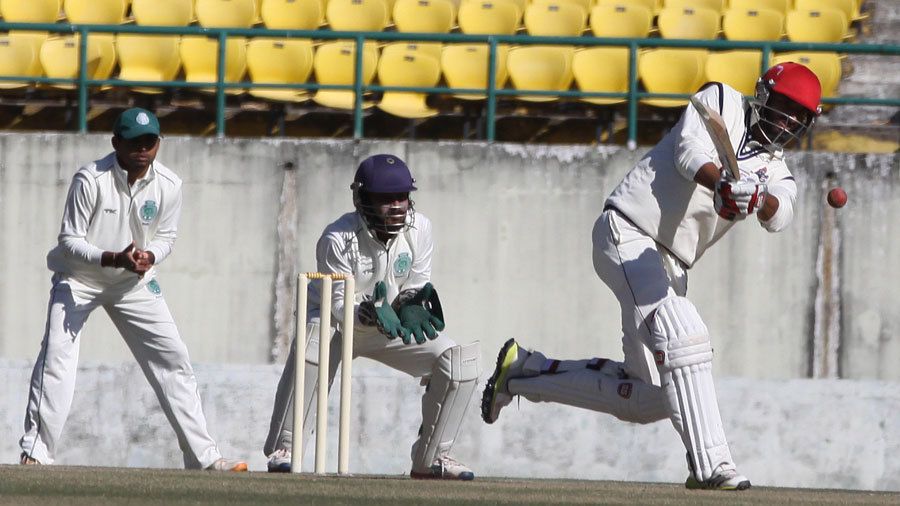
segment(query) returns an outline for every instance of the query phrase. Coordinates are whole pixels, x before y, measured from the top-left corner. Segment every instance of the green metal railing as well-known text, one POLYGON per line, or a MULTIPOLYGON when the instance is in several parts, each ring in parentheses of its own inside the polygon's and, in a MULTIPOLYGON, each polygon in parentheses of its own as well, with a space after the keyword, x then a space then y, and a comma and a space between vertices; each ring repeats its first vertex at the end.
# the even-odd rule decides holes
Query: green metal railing
MULTIPOLYGON (((63 34, 79 34, 79 72, 76 78, 59 78, 16 76, 0 76, 0 81, 11 81, 53 84, 74 84, 78 91, 78 132, 87 133, 88 90, 90 86, 200 88, 216 87, 216 132, 219 137, 225 136, 225 95, 227 89, 270 88, 306 90, 329 89, 352 90, 355 94, 353 117, 355 139, 363 138, 363 93, 370 91, 402 91, 432 93, 486 93, 486 140, 495 141, 496 100, 498 96, 527 95, 542 95, 579 98, 586 97, 622 98, 628 101, 628 139, 630 147, 634 147, 637 135, 637 104, 641 98, 664 98, 687 99, 689 94, 648 93, 638 90, 637 59, 639 49, 648 47, 691 48, 719 50, 753 49, 762 51, 761 71, 767 69, 773 51, 837 52, 848 54, 900 55, 900 44, 840 44, 644 38, 550 37, 515 35, 481 35, 385 32, 342 32, 326 30, 288 30, 186 27, 158 27, 154 26, 26 23, 0 23, 0 31, 33 31, 63 34), (629 51, 629 89, 624 93, 503 89, 496 89, 497 47, 502 44, 529 45, 608 46, 628 47, 629 51), (218 39, 217 77, 215 82, 159 81, 127 81, 119 79, 90 79, 87 74, 87 33, 115 33, 157 35, 198 35, 218 39), (355 40, 355 82, 351 85, 326 85, 315 83, 286 83, 225 82, 226 38, 233 37, 260 37, 332 40, 355 40), (360 79, 363 68, 363 43, 370 40, 457 43, 484 43, 489 45, 488 85, 486 89, 470 89, 439 87, 405 87, 364 85, 360 79)), ((900 98, 830 97, 822 100, 827 104, 900 106, 900 98)))

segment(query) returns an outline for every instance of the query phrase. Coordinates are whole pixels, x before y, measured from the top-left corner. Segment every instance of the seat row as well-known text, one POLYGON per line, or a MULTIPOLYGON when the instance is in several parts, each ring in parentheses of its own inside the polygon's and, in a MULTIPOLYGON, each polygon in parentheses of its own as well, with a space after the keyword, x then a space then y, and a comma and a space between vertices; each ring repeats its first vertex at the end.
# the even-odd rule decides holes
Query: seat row
MULTIPOLYGON (((280 88, 277 84, 304 84, 314 74, 317 84, 346 85, 354 83, 355 43, 347 41, 335 41, 317 45, 309 39, 236 38, 227 39, 225 82, 241 84, 248 73, 251 82, 272 85, 258 88, 229 87, 228 93, 245 93, 271 100, 299 103, 311 98, 321 105, 343 109, 352 108, 354 99, 352 91, 321 89, 311 96, 302 89, 280 88)), ((515 90, 567 91, 575 81, 578 89, 588 92, 625 93, 628 88, 628 49, 622 47, 526 46, 498 46, 496 86, 503 89, 509 79, 515 90)), ((199 36, 146 36, 125 34, 89 36, 87 46, 89 78, 108 79, 119 65, 118 80, 152 82, 175 80, 183 68, 185 81, 197 83, 216 82, 217 40, 199 36)), ((379 48, 375 42, 364 45, 362 81, 368 86, 377 77, 382 86, 437 87, 443 78, 450 88, 485 90, 488 82, 488 48, 485 44, 395 43, 379 48)), ((759 51, 731 51, 712 53, 702 50, 658 49, 639 53, 638 74, 647 91, 658 93, 691 93, 707 80, 723 81, 750 96, 762 62, 759 51)), ((16 36, 0 37, 0 75, 39 76, 41 66, 49 77, 72 79, 78 74, 78 36, 48 38, 36 54, 30 41, 16 36)), ((821 79, 825 97, 834 94, 841 73, 839 56, 834 53, 792 53, 775 55, 772 62, 799 61, 809 66, 821 79)), ((378 105, 389 113, 404 117, 424 117, 438 113, 426 105, 424 93, 386 92, 378 105)), ((682 106, 686 101, 675 99, 647 99, 648 104, 665 107, 682 106)), ((625 100, 619 98, 589 97, 582 99, 595 104, 614 104, 625 100)), ((520 100, 533 101, 557 100, 556 95, 519 95, 520 100)), ((457 94, 457 98, 482 101, 485 93, 475 91, 457 94)), ((29 86, 27 82, 3 82, 0 86, 8 88, 29 86)), ((159 93, 160 89, 138 88, 138 92, 159 93)), ((70 89, 72 84, 61 84, 56 86, 70 89)))
POLYGON ((197 20, 204 27, 249 27, 261 22, 268 28, 314 30, 326 23, 334 30, 381 31, 393 23, 398 31, 446 33, 458 25, 463 33, 511 34, 524 27, 532 35, 581 35, 589 25, 595 36, 645 37, 652 30, 656 17, 660 34, 667 38, 715 38, 723 27, 726 37, 744 41, 748 35, 776 41, 786 31, 789 39, 805 42, 840 40, 848 31, 849 24, 859 12, 855 0, 795 0, 744 0, 732 0, 729 8, 725 9, 725 0, 667 0, 662 8, 655 0, 472 0, 132 0, 0 0, 0 13, 7 22, 55 22, 63 12, 67 21, 74 23, 115 24, 124 23, 130 10, 136 23, 142 25, 185 26, 197 20))

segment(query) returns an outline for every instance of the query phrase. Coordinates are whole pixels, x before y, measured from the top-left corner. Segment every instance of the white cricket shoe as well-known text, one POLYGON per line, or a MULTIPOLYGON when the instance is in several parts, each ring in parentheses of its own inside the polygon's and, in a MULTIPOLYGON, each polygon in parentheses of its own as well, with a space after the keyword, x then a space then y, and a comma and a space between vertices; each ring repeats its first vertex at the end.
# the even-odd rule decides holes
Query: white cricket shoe
POLYGON ((248 472, 248 467, 246 462, 240 460, 232 459, 220 458, 207 467, 206 470, 215 471, 242 472, 248 472))
POLYGON ((428 470, 423 472, 411 471, 410 476, 414 479, 439 479, 469 481, 474 480, 475 476, 473 471, 463 464, 448 456, 437 458, 428 470))
POLYGON ((509 379, 520 376, 523 364, 531 353, 518 345, 514 338, 511 338, 504 343, 499 352, 494 372, 487 382, 483 393, 481 407, 483 420, 488 424, 492 424, 498 419, 500 410, 511 403, 514 396, 509 392, 507 384, 509 379))
POLYGON ((26 452, 22 452, 20 456, 20 465, 42 465, 41 462, 25 453, 26 452))
POLYGON ((268 472, 275 473, 287 473, 291 472, 292 455, 291 450, 282 448, 283 449, 278 449, 270 455, 267 465, 268 472))
POLYGON ((686 488, 691 489, 724 490, 745 490, 751 487, 749 479, 737 472, 733 464, 721 464, 709 479, 703 482, 697 481, 692 472, 685 482, 686 488))

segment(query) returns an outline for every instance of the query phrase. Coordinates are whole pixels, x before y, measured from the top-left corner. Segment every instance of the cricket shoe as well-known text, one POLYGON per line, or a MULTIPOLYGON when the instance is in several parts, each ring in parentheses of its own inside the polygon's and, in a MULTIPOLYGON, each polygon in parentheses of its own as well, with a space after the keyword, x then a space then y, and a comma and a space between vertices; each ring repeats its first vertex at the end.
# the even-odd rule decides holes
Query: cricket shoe
POLYGON ((273 473, 287 473, 291 472, 291 466, 292 460, 291 449, 277 449, 277 450, 269 456, 269 459, 267 465, 268 472, 273 473))
POLYGON ((20 465, 42 465, 40 461, 28 455, 23 451, 20 456, 20 465))
POLYGON ((751 487, 749 479, 737 472, 733 464, 720 464, 716 469, 711 477, 703 482, 699 482, 692 473, 686 480, 685 485, 687 489, 726 490, 745 490, 751 487))
POLYGON ((509 392, 507 383, 509 379, 521 375, 522 367, 530 352, 520 347, 513 337, 504 343, 499 352, 494 372, 487 382, 483 393, 481 406, 482 418, 486 423, 491 424, 498 419, 500 410, 511 403, 514 396, 509 392))
POLYGON ((206 470, 215 471, 242 472, 248 472, 248 467, 246 462, 240 460, 232 459, 220 458, 210 465, 206 467, 206 470))
POLYGON ((469 481, 474 480, 475 476, 473 471, 461 463, 448 456, 438 458, 433 465, 426 472, 418 472, 414 470, 409 473, 412 479, 435 479, 454 480, 469 481))

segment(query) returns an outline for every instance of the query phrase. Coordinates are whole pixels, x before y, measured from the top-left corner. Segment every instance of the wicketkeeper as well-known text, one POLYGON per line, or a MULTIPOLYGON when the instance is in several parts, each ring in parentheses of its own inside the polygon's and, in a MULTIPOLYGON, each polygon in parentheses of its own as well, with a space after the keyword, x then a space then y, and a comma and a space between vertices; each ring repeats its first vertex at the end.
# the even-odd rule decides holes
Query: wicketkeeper
POLYGON ((801 137, 820 112, 820 82, 810 70, 794 62, 771 67, 759 80, 754 101, 745 102, 741 94, 723 83, 710 83, 695 95, 722 116, 740 167, 741 179, 735 182, 719 167, 717 152, 696 110, 689 106, 675 127, 629 172, 607 200, 593 231, 593 262, 596 273, 615 294, 622 309, 624 363, 603 359, 555 361, 536 351, 528 352, 511 339, 500 350, 497 366, 484 391, 481 416, 492 424, 516 394, 536 402, 556 402, 607 413, 627 422, 650 423, 669 417, 687 449, 688 488, 740 490, 750 488, 750 481, 737 472, 726 438, 718 407, 712 373, 713 348, 707 328, 692 302, 686 298, 688 269, 737 222, 755 214, 759 225, 771 232, 783 231, 792 220, 797 187, 783 157, 783 146, 801 137))
MULTIPOLYGON (((356 280, 356 293, 349 299, 345 297, 343 281, 334 281, 332 300, 333 323, 329 374, 329 390, 341 357, 341 323, 344 304, 354 303, 355 321, 353 355, 373 359, 422 380, 426 387, 422 400, 422 424, 412 450, 412 478, 474 480, 473 471, 449 456, 474 390, 480 370, 480 350, 477 342, 461 346, 442 334, 444 321, 437 292, 430 282, 433 247, 431 221, 415 209, 409 193, 416 190, 412 175, 404 162, 396 156, 383 154, 367 158, 359 166, 351 186, 355 211, 343 215, 324 229, 316 247, 317 271, 324 273, 352 273, 356 280)), ((290 472, 293 429, 294 346, 293 345, 277 389, 269 434, 264 448, 270 472, 290 472)), ((307 361, 305 374, 304 441, 312 434, 313 393, 317 388, 321 281, 313 281, 309 286, 308 318, 305 343, 293 343, 307 346, 307 361)))

